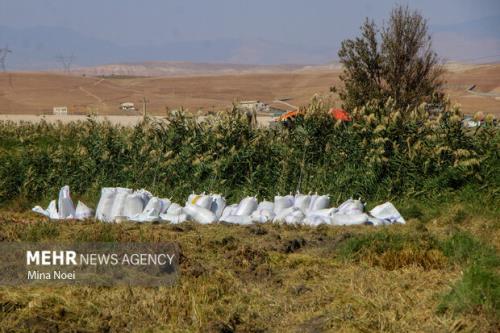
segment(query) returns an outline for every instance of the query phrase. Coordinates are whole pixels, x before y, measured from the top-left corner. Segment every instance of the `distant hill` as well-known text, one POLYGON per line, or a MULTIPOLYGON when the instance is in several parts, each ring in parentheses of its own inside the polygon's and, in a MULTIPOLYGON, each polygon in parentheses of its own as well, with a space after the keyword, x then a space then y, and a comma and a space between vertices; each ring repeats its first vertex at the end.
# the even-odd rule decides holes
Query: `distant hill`
POLYGON ((433 46, 440 56, 448 60, 453 60, 461 62, 480 63, 496 62, 500 61, 500 16, 494 16, 450 25, 441 25, 437 24, 430 27, 433 32, 433 46))
POLYGON ((14 51, 8 58, 7 67, 13 70, 42 70, 55 69, 63 66, 55 59, 59 55, 72 55, 76 57, 73 65, 82 67, 95 66, 105 64, 160 61, 179 62, 214 63, 271 65, 282 64, 320 64, 328 62, 336 58, 336 49, 332 47, 308 47, 264 40, 246 40, 224 39, 195 41, 167 42, 162 45, 151 45, 123 46, 107 41, 83 35, 76 31, 67 28, 55 27, 38 27, 23 29, 14 29, 0 25, 0 47, 7 45, 14 51))
POLYGON ((72 72, 74 74, 83 74, 93 76, 187 76, 237 74, 246 74, 294 72, 302 72, 324 70, 335 70, 340 68, 339 64, 335 62, 325 65, 295 65, 291 64, 275 65, 256 65, 234 64, 199 63, 185 62, 166 62, 156 61, 154 62, 130 63, 124 63, 75 68, 72 72))
MULTIPOLYGON (((156 73, 168 73, 172 75, 219 71, 221 70, 218 64, 233 64, 225 67, 222 71, 237 72, 253 69, 257 67, 239 67, 235 65, 252 64, 263 66, 285 64, 323 65, 337 59, 339 41, 324 39, 324 46, 316 46, 285 43, 261 39, 224 39, 181 41, 166 41, 160 45, 146 45, 124 46, 110 41, 84 35, 70 28, 37 26, 29 28, 12 28, 0 25, 0 47, 7 45, 13 52, 8 56, 7 65, 8 70, 34 71, 59 69, 63 67, 55 58, 59 55, 75 55, 74 67, 96 67, 92 72, 107 75, 107 73, 124 74, 131 72, 141 75, 160 75, 156 73), (199 63, 195 69, 186 63, 199 63), (103 66, 103 64, 121 64, 103 66)), ((500 61, 500 16, 495 16, 449 25, 442 25, 438 22, 431 22, 430 30, 433 36, 433 45, 438 54, 446 60, 479 63, 500 61)))

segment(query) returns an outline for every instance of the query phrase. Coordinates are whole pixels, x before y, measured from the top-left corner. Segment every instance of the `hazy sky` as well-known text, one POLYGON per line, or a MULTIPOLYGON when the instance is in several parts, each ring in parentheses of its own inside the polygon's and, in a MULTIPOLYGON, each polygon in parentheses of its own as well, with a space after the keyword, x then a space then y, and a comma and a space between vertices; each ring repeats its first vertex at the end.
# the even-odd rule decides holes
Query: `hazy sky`
POLYGON ((263 64, 289 63, 312 64, 325 63, 335 60, 341 41, 359 34, 359 27, 367 16, 381 24, 396 3, 409 4, 410 8, 419 10, 429 20, 430 30, 434 38, 434 48, 443 59, 459 61, 500 61, 500 0, 372 0, 173 0, 0 0, 0 45, 8 45, 14 50, 8 61, 10 68, 23 69, 51 68, 57 65, 54 54, 77 54, 77 65, 87 66, 106 63, 146 61, 150 60, 263 64))
MULTIPOLYGON (((405 1, 381 0, 376 1, 358 0, 280 0, 196 0, 24 0, 0 0, 0 25, 16 28, 39 26, 57 26, 71 28, 88 36, 101 38, 121 45, 160 44, 167 41, 210 40, 226 38, 249 39, 263 39, 296 44, 321 45, 328 44, 330 39, 337 40, 354 35, 363 19, 368 16, 380 21, 386 16, 395 3, 409 3, 405 1)), ((419 0, 410 2, 412 8, 420 9, 432 24, 448 25, 500 14, 500 0, 419 0)))

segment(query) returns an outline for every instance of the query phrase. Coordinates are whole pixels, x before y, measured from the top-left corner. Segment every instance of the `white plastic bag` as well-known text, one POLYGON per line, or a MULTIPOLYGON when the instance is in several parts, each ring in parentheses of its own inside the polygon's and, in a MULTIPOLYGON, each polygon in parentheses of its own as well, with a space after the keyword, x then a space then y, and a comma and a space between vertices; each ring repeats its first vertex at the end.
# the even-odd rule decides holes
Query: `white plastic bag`
POLYGON ((392 223, 398 223, 405 224, 406 222, 399 212, 392 203, 388 202, 385 203, 377 206, 373 208, 370 212, 371 215, 376 218, 388 221, 392 223))
POLYGON ((110 222, 112 221, 111 212, 112 212, 113 204, 116 194, 116 188, 102 188, 101 192, 101 196, 98 204, 96 210, 96 219, 103 221, 110 222))
POLYGON ((329 208, 330 204, 330 199, 328 195, 313 195, 311 199, 308 211, 315 211, 323 209, 329 208))
POLYGON ((215 215, 218 220, 221 217, 226 206, 226 202, 224 197, 220 196, 222 195, 214 194, 216 195, 211 195, 212 199, 212 201, 210 209, 215 215))
POLYGON ((304 225, 313 226, 317 226, 323 224, 331 225, 332 224, 332 220, 331 216, 323 215, 309 215, 304 218, 303 223, 304 225))
POLYGON ((165 198, 160 198, 161 204, 160 214, 162 214, 166 213, 168 209, 172 203, 169 199, 165 198))
POLYGON ((213 198, 209 195, 201 194, 199 195, 195 194, 191 194, 188 198, 188 200, 185 205, 190 204, 195 205, 206 209, 210 209, 212 204, 213 198))
POLYGON ((296 207, 294 208, 298 209, 294 211, 286 216, 285 215, 284 221, 285 223, 290 224, 302 224, 304 219, 305 219, 305 215, 301 210, 296 207))
POLYGON ((56 200, 52 200, 49 204, 47 208, 48 209, 44 209, 40 206, 36 206, 31 210, 37 213, 39 213, 49 218, 50 219, 59 219, 59 215, 57 209, 57 205, 56 200))
POLYGON ((304 213, 308 211, 311 203, 311 197, 310 195, 296 194, 295 196, 294 203, 294 207, 298 208, 304 213))
POLYGON ((159 217, 160 213, 164 210, 165 202, 164 200, 156 197, 152 197, 144 209, 142 213, 133 216, 129 218, 131 221, 138 222, 152 222, 159 221, 159 217))
POLYGON ((236 224, 243 225, 247 225, 252 224, 252 220, 250 216, 246 215, 229 215, 221 218, 220 221, 223 222, 236 224))
POLYGON ((236 212, 238 208, 238 204, 232 204, 227 206, 226 206, 222 213, 221 218, 225 216, 235 215, 236 212))
POLYGON ((128 216, 124 213, 126 200, 129 195, 132 194, 132 190, 127 188, 118 187, 116 188, 115 189, 115 194, 111 210, 109 214, 109 219, 112 220, 119 216, 128 216))
POLYGON ((296 211, 300 211, 301 210, 297 208, 292 206, 287 208, 286 208, 276 213, 275 217, 273 220, 273 222, 285 222, 285 218, 289 215, 296 211))
POLYGON ((168 208, 166 213, 172 215, 178 215, 182 213, 183 211, 183 207, 180 205, 176 203, 171 203, 171 204, 168 208))
POLYGON ((258 205, 257 200, 255 197, 247 197, 243 199, 242 199, 238 206, 238 207, 234 215, 243 216, 249 216, 256 210, 258 205))
POLYGON ((188 203, 183 209, 183 210, 189 218, 194 220, 196 222, 203 224, 208 224, 213 223, 217 221, 217 219, 214 213, 208 209, 198 206, 194 204, 190 204, 188 203))
POLYGON ((160 214, 160 220, 169 222, 173 224, 178 224, 187 221, 187 215, 183 213, 179 214, 171 214, 167 213, 165 214, 160 214))
POLYGON ((132 193, 127 195, 123 204, 122 215, 129 218, 138 214, 142 213, 142 212, 149 201, 150 197, 142 190, 132 193))
POLYGON ((286 195, 288 196, 275 196, 274 199, 274 211, 277 215, 281 211, 288 208, 292 207, 294 204, 294 197, 290 195, 286 195))
POLYGON ((263 211, 265 210, 270 211, 274 211, 274 203, 270 201, 266 201, 264 200, 258 204, 257 210, 259 211, 263 211))
POLYGON ((251 216, 251 220, 256 223, 265 223, 272 222, 274 219, 276 215, 273 211, 266 210, 262 210, 260 211, 254 211, 251 216))
POLYGON ((309 211, 306 215, 307 216, 315 216, 332 217, 330 216, 338 211, 337 208, 324 208, 326 209, 322 209, 313 211, 309 211))
POLYGON ((78 201, 75 212, 75 218, 81 220, 82 220, 93 217, 94 212, 93 211, 93 210, 83 203, 84 202, 78 201))
POLYGON ((359 214, 358 213, 354 214, 348 214, 336 213, 331 216, 331 220, 333 225, 341 226, 343 225, 347 226, 352 225, 360 225, 364 224, 368 222, 368 215, 363 213, 359 214))
POLYGON ((59 192, 58 205, 58 217, 62 219, 70 218, 74 218, 75 216, 75 208, 70 196, 70 193, 69 186, 67 185, 61 188, 59 192))
POLYGON ((362 214, 364 210, 364 204, 359 200, 355 200, 351 198, 352 199, 349 199, 343 203, 338 207, 338 211, 339 213, 348 215, 353 214, 362 214))

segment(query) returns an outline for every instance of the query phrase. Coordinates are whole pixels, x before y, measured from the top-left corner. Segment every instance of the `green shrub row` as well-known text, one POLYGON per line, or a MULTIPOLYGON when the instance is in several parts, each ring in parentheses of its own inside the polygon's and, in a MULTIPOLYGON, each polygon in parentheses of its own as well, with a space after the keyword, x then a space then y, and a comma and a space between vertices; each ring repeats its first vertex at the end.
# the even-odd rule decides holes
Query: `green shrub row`
POLYGON ((147 189, 158 195, 169 197, 181 202, 193 191, 210 191, 222 193, 231 201, 247 195, 258 195, 260 199, 295 191, 328 193, 337 201, 352 196, 371 200, 423 194, 430 195, 476 183, 483 191, 498 195, 499 183, 499 158, 500 134, 493 124, 487 123, 476 129, 463 128, 459 109, 447 107, 438 117, 431 119, 423 106, 414 110, 398 110, 390 100, 382 107, 375 102, 352 112, 353 123, 335 122, 327 113, 329 106, 316 96, 307 108, 305 118, 297 120, 292 128, 277 126, 252 128, 244 117, 235 110, 199 121, 180 112, 173 112, 164 119, 146 119, 135 127, 124 127, 96 121, 92 116, 87 121, 65 124, 0 122, 0 204, 21 197, 31 201, 54 197, 61 186, 67 184, 76 195, 96 199, 102 186, 120 186, 147 189))

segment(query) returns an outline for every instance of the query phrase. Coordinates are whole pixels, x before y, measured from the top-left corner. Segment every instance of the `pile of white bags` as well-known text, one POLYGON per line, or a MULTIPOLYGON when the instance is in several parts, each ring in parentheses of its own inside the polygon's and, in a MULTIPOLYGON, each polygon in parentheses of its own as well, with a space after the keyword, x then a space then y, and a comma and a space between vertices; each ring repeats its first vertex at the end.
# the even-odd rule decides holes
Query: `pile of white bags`
POLYGON ((183 207, 175 203, 171 205, 171 209, 167 210, 166 214, 159 215, 162 221, 167 221, 171 223, 181 223, 185 221, 190 220, 203 224, 208 224, 216 222, 220 219, 226 206, 225 198, 218 194, 191 194, 183 207))
POLYGON ((66 185, 60 189, 59 194, 58 200, 51 200, 46 210, 39 206, 35 206, 32 210, 35 212, 39 213, 52 219, 79 219, 81 220, 93 217, 93 210, 91 209, 82 202, 78 201, 76 209, 71 198, 70 193, 69 186, 66 185))
MULTIPOLYGON (((263 201, 259 203, 256 197, 245 197, 239 203, 226 206, 225 198, 218 194, 191 194, 183 207, 167 199, 155 197, 149 192, 145 190, 134 191, 126 188, 118 187, 114 188, 102 188, 101 197, 97 206, 95 218, 102 221, 109 222, 123 221, 148 222, 164 221, 175 224, 187 221, 192 221, 202 224, 209 224, 217 222, 245 225, 256 223, 278 223, 317 226, 322 224, 333 225, 384 225, 398 223, 404 224, 405 220, 391 202, 387 202, 374 208, 368 213, 364 212, 365 206, 360 200, 349 199, 336 208, 330 206, 330 199, 328 195, 308 194, 301 194, 281 196, 275 196, 274 201, 263 201)), ((64 186, 59 192, 59 201, 53 200, 45 210, 38 205, 32 210, 53 219, 83 219, 93 217, 92 210, 80 201, 75 209, 71 199, 68 186, 64 186)))

